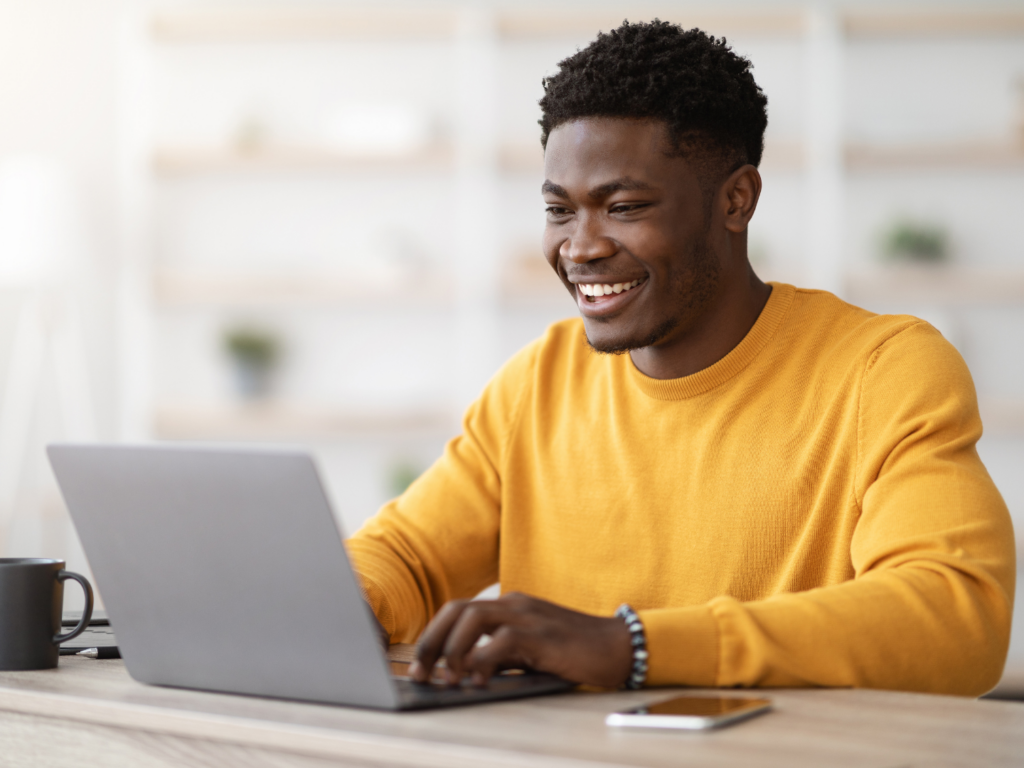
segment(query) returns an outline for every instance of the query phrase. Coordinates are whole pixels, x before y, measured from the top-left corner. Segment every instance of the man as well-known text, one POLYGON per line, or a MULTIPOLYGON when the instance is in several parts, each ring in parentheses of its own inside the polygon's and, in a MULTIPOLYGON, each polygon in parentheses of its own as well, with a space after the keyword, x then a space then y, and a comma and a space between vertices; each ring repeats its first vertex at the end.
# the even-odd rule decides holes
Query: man
POLYGON ((746 231, 761 192, 760 163, 767 104, 745 60, 705 33, 658 22, 622 26, 561 63, 541 99, 548 218, 542 246, 550 264, 577 302, 582 318, 556 324, 504 366, 465 415, 464 430, 434 466, 350 539, 349 549, 378 619, 393 641, 420 641, 412 675, 422 680, 442 656, 453 681, 468 673, 480 682, 502 667, 525 666, 598 686, 677 684, 704 686, 859 686, 979 695, 998 682, 1008 645, 1015 574, 1013 533, 1005 505, 974 450, 982 430, 970 375, 958 353, 928 324, 907 316, 875 316, 822 292, 761 283, 748 264, 746 231), (466 601, 497 580, 505 594, 495 601, 466 601))

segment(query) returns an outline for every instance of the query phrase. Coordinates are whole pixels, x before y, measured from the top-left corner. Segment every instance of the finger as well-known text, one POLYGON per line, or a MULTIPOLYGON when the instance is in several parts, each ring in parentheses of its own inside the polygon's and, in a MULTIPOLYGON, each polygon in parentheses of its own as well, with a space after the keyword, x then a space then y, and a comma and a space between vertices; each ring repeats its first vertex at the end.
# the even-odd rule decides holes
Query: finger
POLYGON ((470 653, 482 635, 491 634, 500 627, 516 620, 513 610, 499 601, 475 601, 461 613, 448 634, 443 651, 448 669, 448 681, 454 684, 461 680, 466 655, 470 653))
POLYGON ((460 600, 447 602, 430 622, 417 643, 414 661, 410 665, 408 673, 416 682, 426 682, 430 677, 432 671, 441 654, 447 637, 452 627, 470 603, 468 601, 460 600))
POLYGON ((472 675, 473 685, 484 686, 499 670, 529 666, 523 662, 530 655, 527 647, 528 639, 527 634, 509 626, 503 626, 493 634, 491 642, 485 645, 474 647, 465 659, 465 670, 472 675))

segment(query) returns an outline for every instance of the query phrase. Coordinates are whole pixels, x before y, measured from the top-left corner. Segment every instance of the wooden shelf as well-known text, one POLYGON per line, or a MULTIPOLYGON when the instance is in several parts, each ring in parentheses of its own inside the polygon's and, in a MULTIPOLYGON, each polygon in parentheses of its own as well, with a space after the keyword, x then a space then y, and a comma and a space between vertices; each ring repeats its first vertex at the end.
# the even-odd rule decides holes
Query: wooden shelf
POLYGON ((1018 141, 961 142, 942 144, 921 143, 898 145, 859 144, 851 143, 846 147, 845 156, 847 167, 851 170, 875 170, 941 168, 966 168, 1024 170, 1024 136, 1018 141))
POLYGON ((505 39, 516 40, 559 37, 593 37, 599 31, 607 31, 620 26, 625 18, 631 21, 648 21, 657 17, 681 24, 684 28, 699 27, 719 35, 797 36, 804 31, 804 14, 798 10, 767 11, 746 9, 742 12, 703 12, 661 5, 639 6, 628 5, 619 11, 562 11, 525 9, 500 12, 498 19, 499 34, 505 39))
POLYGON ((997 437, 1013 437, 1024 436, 1024 400, 1019 399, 995 398, 979 397, 979 406, 985 435, 997 437))
POLYGON ((338 409, 269 401, 219 405, 164 405, 157 407, 153 415, 153 433, 158 439, 175 440, 211 440, 222 441, 245 440, 272 441, 321 440, 340 437, 432 432, 456 433, 458 429, 458 419, 446 409, 388 410, 367 408, 338 409))
POLYGON ((183 10, 157 12, 150 28, 154 39, 161 42, 231 42, 308 41, 346 39, 373 40, 444 39, 452 37, 457 31, 458 17, 456 13, 442 8, 411 7, 386 9, 362 8, 337 9, 311 6, 306 8, 296 7, 183 10))
POLYGON ((1024 35, 1024 11, 1008 9, 973 10, 943 10, 848 11, 844 15, 844 26, 846 34, 851 37, 916 37, 1013 36, 1024 35))
POLYGON ((167 308, 195 306, 280 308, 330 305, 334 306, 367 308, 376 305, 393 306, 398 303, 418 308, 442 306, 452 303, 455 295, 450 282, 440 275, 423 276, 411 273, 390 278, 368 275, 345 277, 331 275, 245 274, 193 275, 165 272, 158 274, 154 280, 154 297, 158 305, 167 308))
POLYGON ((1005 304, 1024 304, 1024 271, 969 269, 951 266, 930 266, 894 265, 849 274, 846 279, 847 294, 854 303, 869 302, 897 302, 904 304, 947 306, 967 306, 1005 304))
POLYGON ((434 146, 413 152, 386 154, 348 154, 315 147, 276 147, 247 151, 229 148, 203 147, 162 148, 154 153, 152 162, 154 171, 160 175, 169 176, 229 172, 305 171, 354 172, 382 169, 428 171, 445 171, 453 168, 453 152, 449 146, 434 146))

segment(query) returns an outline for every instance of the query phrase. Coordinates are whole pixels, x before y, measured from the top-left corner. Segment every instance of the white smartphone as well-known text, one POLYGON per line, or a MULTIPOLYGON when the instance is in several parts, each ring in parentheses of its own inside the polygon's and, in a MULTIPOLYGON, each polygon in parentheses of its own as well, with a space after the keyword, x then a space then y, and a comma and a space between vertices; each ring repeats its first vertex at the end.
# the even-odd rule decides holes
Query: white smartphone
POLYGON ((772 708, 771 700, 766 698, 715 696, 681 696, 637 707, 608 715, 605 722, 607 726, 701 730, 721 727, 768 711, 772 708))

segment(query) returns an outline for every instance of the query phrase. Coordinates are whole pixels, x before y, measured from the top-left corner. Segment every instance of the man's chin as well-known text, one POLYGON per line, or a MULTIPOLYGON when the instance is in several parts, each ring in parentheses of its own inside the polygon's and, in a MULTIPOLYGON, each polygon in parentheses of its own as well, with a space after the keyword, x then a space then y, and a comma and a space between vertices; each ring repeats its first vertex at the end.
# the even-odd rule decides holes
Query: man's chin
POLYGON ((633 350, 645 348, 656 344, 667 336, 675 328, 677 321, 672 319, 653 329, 641 330, 633 329, 629 330, 623 329, 619 332, 609 327, 610 323, 597 321, 591 318, 584 318, 584 324, 588 345, 596 352, 604 354, 623 354, 633 350))

